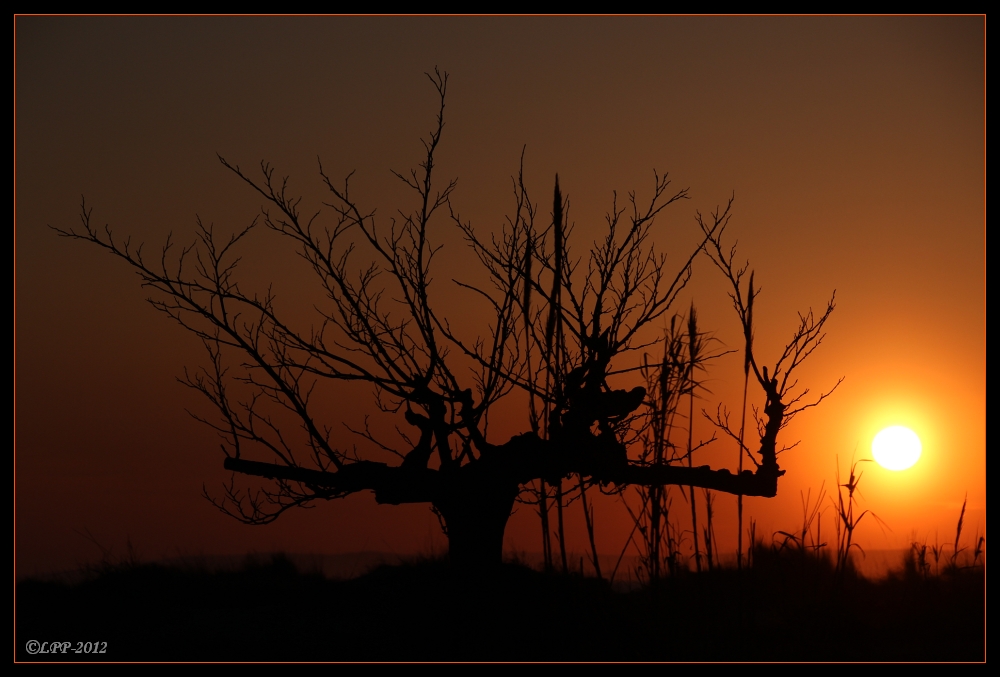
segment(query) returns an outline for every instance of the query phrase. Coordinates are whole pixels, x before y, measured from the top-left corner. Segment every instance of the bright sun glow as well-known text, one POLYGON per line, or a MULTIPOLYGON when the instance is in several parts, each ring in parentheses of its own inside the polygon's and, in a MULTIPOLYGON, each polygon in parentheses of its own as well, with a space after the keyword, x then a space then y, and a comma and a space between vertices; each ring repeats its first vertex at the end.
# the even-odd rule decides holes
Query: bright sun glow
POLYGON ((908 428, 901 426, 891 426, 880 431, 874 438, 872 444, 872 452, 876 461, 885 468, 896 471, 908 469, 920 459, 922 448, 920 440, 916 433, 908 428))

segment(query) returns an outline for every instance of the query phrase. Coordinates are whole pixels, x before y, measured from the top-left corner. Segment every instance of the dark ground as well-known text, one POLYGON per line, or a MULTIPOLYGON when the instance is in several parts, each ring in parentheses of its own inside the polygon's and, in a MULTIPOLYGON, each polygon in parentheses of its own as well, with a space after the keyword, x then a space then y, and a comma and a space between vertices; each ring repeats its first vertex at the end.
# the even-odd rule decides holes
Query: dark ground
POLYGON ((850 574, 839 578, 828 564, 794 554, 759 553, 753 571, 728 570, 671 578, 658 588, 616 593, 598 579, 543 574, 511 563, 490 575, 461 574, 440 560, 382 567, 354 580, 336 581, 298 571, 285 557, 251 561, 239 571, 220 572, 139 564, 107 566, 74 583, 30 580, 16 584, 16 660, 197 661, 605 661, 985 661, 985 578, 983 567, 924 577, 911 568, 878 583, 850 574), (28 640, 73 642, 67 653, 27 655, 25 645, 28 640), (79 642, 106 642, 106 654, 73 654, 79 642))

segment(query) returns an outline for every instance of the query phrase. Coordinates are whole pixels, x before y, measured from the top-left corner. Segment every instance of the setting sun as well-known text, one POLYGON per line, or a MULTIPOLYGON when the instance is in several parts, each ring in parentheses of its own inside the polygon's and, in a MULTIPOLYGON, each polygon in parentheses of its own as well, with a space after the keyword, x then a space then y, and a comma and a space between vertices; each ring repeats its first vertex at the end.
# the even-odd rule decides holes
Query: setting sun
POLYGON ((922 448, 920 440, 916 433, 908 428, 901 426, 891 426, 880 431, 874 438, 872 444, 872 450, 875 460, 884 468, 896 471, 908 469, 918 461, 921 455, 922 448))

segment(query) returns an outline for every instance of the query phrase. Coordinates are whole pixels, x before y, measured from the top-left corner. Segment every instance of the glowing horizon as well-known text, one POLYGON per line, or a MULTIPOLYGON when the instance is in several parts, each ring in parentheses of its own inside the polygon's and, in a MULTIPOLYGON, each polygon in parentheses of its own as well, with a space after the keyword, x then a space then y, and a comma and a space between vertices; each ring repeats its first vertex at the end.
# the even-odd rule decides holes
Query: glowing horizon
MULTIPOLYGON (((436 111, 423 74, 437 65, 451 74, 438 167, 443 181, 457 176, 454 207, 486 235, 512 210, 511 179, 521 165, 540 219, 547 218, 554 174, 567 197, 577 255, 601 236, 614 194, 648 199, 654 168, 691 193, 657 218, 655 237, 670 266, 700 238, 694 219, 736 195, 731 232, 761 286, 754 340, 763 364, 773 365, 795 328, 798 312, 818 309, 838 290, 827 338, 800 374, 810 400, 846 376, 836 393, 793 419, 779 442, 797 445, 778 456, 784 474, 774 499, 746 499, 745 511, 766 534, 801 521, 800 492, 832 486, 839 460, 866 449, 881 429, 911 421, 923 454, 904 472, 873 468, 862 480, 863 503, 892 526, 889 537, 867 521, 857 531, 865 548, 905 547, 907 534, 951 530, 968 491, 967 525, 985 524, 985 27, 978 17, 512 17, 282 17, 16 17, 15 442, 17 565, 27 571, 65 568, 100 555, 85 533, 118 550, 128 537, 150 558, 183 552, 429 550, 444 543, 436 517, 424 506, 379 507, 367 494, 287 513, 269 527, 251 528, 226 518, 200 496, 228 481, 215 435, 185 412, 205 413, 197 394, 177 385, 176 376, 206 363, 202 344, 149 308, 136 276, 108 256, 56 237, 46 226, 75 226, 83 193, 98 225, 147 244, 150 257, 172 232, 179 247, 195 237, 195 215, 228 235, 259 215, 260 199, 218 165, 217 152, 246 168, 270 160, 306 207, 324 199, 315 157, 334 181, 352 172, 351 189, 383 225, 410 197, 391 169, 407 174, 436 111), (723 43, 706 56, 705 42, 723 43)), ((697 304, 699 321, 731 353, 713 362, 695 406, 694 442, 717 432, 701 414, 721 404, 738 413, 743 385, 741 335, 727 291, 710 262, 699 258, 675 311, 697 304)), ((280 309, 306 328, 324 295, 309 270, 282 238, 260 227, 244 241, 241 285, 263 294, 272 282, 280 309)), ((465 335, 488 334, 482 305, 455 284, 480 272, 453 223, 443 217, 436 227, 433 293, 443 316, 465 335)), ((370 390, 340 383, 315 393, 342 447, 382 453, 346 428, 394 431, 397 421, 373 409, 370 390)), ((634 524, 618 497, 594 494, 598 549, 617 556, 634 524)), ((538 551, 539 522, 532 506, 517 503, 506 534, 509 550, 538 551)), ((490 436, 524 433, 526 410, 512 397, 491 412, 490 436)), ((735 551, 735 497, 718 495, 714 517, 722 552, 735 551)), ((735 441, 721 434, 693 463, 735 470, 740 456, 735 441)), ((574 551, 589 549, 577 503, 567 517, 567 540, 574 551)), ((756 443, 751 407, 765 404, 754 391, 747 410, 747 440, 756 443)), ((638 385, 637 371, 615 376, 615 389, 638 385)))

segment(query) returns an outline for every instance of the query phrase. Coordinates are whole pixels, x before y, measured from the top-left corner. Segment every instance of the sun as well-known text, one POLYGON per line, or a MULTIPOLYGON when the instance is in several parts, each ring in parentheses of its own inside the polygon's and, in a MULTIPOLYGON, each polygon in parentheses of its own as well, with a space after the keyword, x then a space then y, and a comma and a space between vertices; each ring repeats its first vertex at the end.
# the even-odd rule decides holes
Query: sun
POLYGON ((872 442, 872 453, 878 464, 887 469, 896 471, 908 469, 915 464, 921 456, 922 446, 919 438, 915 432, 903 426, 891 426, 880 431, 874 438, 872 442))

